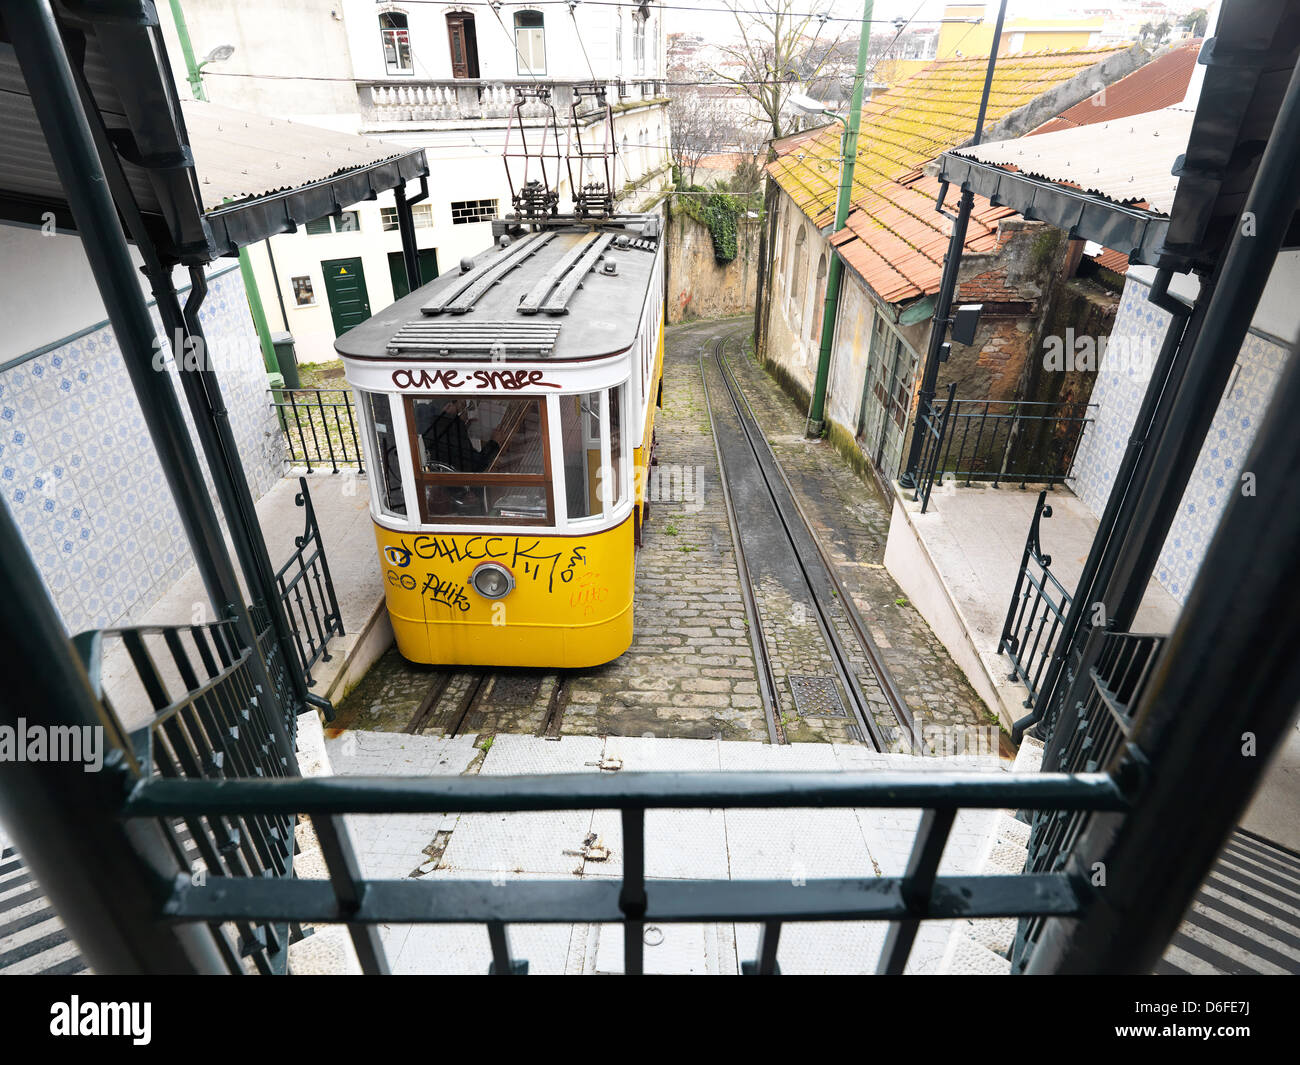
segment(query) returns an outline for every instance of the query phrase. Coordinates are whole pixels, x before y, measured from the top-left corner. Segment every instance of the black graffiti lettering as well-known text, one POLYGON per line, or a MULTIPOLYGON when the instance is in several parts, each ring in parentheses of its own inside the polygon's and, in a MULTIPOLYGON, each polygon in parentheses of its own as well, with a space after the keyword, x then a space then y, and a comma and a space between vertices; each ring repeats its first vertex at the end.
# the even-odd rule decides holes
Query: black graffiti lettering
POLYGON ((538 370, 480 370, 474 371, 473 376, 479 389, 498 388, 510 391, 514 391, 527 387, 537 386, 559 388, 560 384, 543 381, 544 371, 538 370))
POLYGON ((452 581, 441 581, 433 574, 429 574, 425 587, 426 592, 432 584, 432 590, 428 597, 433 601, 457 609, 462 612, 469 611, 471 604, 464 591, 464 586, 452 581))
POLYGON ((391 569, 387 571, 387 579, 389 584, 395 587, 400 587, 407 590, 413 590, 416 586, 416 582, 413 576, 409 574, 399 574, 394 570, 391 569))

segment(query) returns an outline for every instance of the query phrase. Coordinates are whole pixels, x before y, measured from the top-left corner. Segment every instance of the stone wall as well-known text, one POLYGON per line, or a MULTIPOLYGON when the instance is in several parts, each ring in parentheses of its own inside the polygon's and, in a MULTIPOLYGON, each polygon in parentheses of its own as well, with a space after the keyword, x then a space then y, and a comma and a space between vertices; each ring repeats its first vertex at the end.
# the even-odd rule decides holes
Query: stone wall
POLYGON ((731 262, 722 266, 715 261, 709 228, 683 213, 670 207, 668 242, 668 322, 675 323, 699 319, 730 317, 752 312, 756 296, 759 247, 761 228, 758 219, 741 219, 737 225, 737 257, 731 262))

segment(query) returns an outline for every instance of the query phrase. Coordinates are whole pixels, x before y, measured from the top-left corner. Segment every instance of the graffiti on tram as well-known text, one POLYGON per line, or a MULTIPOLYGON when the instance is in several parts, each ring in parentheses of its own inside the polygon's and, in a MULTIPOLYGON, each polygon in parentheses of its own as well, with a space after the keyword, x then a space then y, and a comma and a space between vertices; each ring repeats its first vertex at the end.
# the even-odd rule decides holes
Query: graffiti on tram
POLYGON ((391 586, 421 593, 436 602, 462 612, 470 610, 471 603, 463 583, 442 579, 434 570, 426 570, 421 577, 411 570, 419 561, 457 565, 496 561, 508 566, 521 586, 529 578, 536 585, 544 585, 548 594, 573 582, 587 564, 587 548, 584 544, 552 550, 543 547, 541 539, 531 537, 491 535, 458 538, 421 534, 383 548, 383 557, 387 564, 386 579, 391 586))

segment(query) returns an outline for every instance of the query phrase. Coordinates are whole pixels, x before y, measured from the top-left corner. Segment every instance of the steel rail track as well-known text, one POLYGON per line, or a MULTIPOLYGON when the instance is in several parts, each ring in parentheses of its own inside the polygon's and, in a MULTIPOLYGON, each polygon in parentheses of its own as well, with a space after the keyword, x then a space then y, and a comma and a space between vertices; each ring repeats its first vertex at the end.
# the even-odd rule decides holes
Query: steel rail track
MULTIPOLYGON (((778 521, 796 561, 823 640, 836 675, 850 703, 855 721, 876 750, 888 750, 888 742, 859 684, 856 671, 821 588, 830 587, 833 596, 844 604, 844 616, 898 725, 916 742, 914 720, 856 607, 835 570, 833 563, 814 531, 780 463, 760 429, 754 412, 723 356, 727 337, 713 339, 710 350, 778 521), (809 543, 816 553, 804 550, 809 543)), ((748 606, 753 597, 751 573, 743 561, 743 544, 740 549, 742 584, 748 606)), ((760 681, 766 671, 775 701, 776 688, 765 646, 760 681)), ((733 512, 729 511, 735 539, 740 539, 733 512)), ((724 467, 722 481, 728 480, 724 467)))
MULTIPOLYGON (((758 436, 771 459, 772 466, 780 477, 797 514, 818 554, 839 602, 843 605, 847 622, 859 644, 898 725, 908 735, 913 751, 923 751, 921 737, 910 709, 850 593, 839 576, 836 565, 822 541, 813 531, 811 523, 784 469, 760 429, 758 436)), ((756 430, 759 423, 747 398, 724 361, 723 376, 731 381, 744 404, 756 430)))

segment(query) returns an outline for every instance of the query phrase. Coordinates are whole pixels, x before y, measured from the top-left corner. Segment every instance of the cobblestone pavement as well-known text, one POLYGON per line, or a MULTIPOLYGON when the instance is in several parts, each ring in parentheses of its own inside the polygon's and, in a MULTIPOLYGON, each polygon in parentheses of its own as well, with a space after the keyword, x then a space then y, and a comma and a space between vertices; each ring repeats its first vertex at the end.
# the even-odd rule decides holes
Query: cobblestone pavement
MULTIPOLYGON (((637 564, 634 644, 613 664, 567 675, 561 705, 563 734, 769 740, 701 374, 700 353, 715 335, 748 335, 747 318, 675 326, 666 332, 663 399, 657 430, 659 464, 650 480, 651 510, 637 564)), ((927 725, 985 725, 990 721, 984 706, 915 609, 895 604, 902 594, 882 566, 890 509, 876 487, 863 481, 827 444, 802 442, 802 416, 764 373, 742 356, 733 342, 730 363, 816 531, 827 547, 913 712, 927 725)), ((834 717, 798 718, 785 680, 789 673, 829 674, 815 620, 776 580, 763 580, 758 589, 760 610, 778 678, 787 738, 794 741, 845 741, 848 720, 834 717)), ((438 671, 406 663, 391 649, 339 706, 336 730, 405 731, 434 681, 438 671)), ((463 727, 466 732, 534 733, 544 726, 555 674, 539 675, 533 698, 527 696, 529 671, 511 671, 510 699, 486 686, 463 727)), ((863 660, 854 659, 870 701, 881 698, 863 660)), ((438 736, 449 722, 434 714, 419 731, 438 736)), ((463 682, 458 676, 448 688, 448 700, 463 682)), ((846 646, 857 651, 851 635, 842 628, 846 646)))

